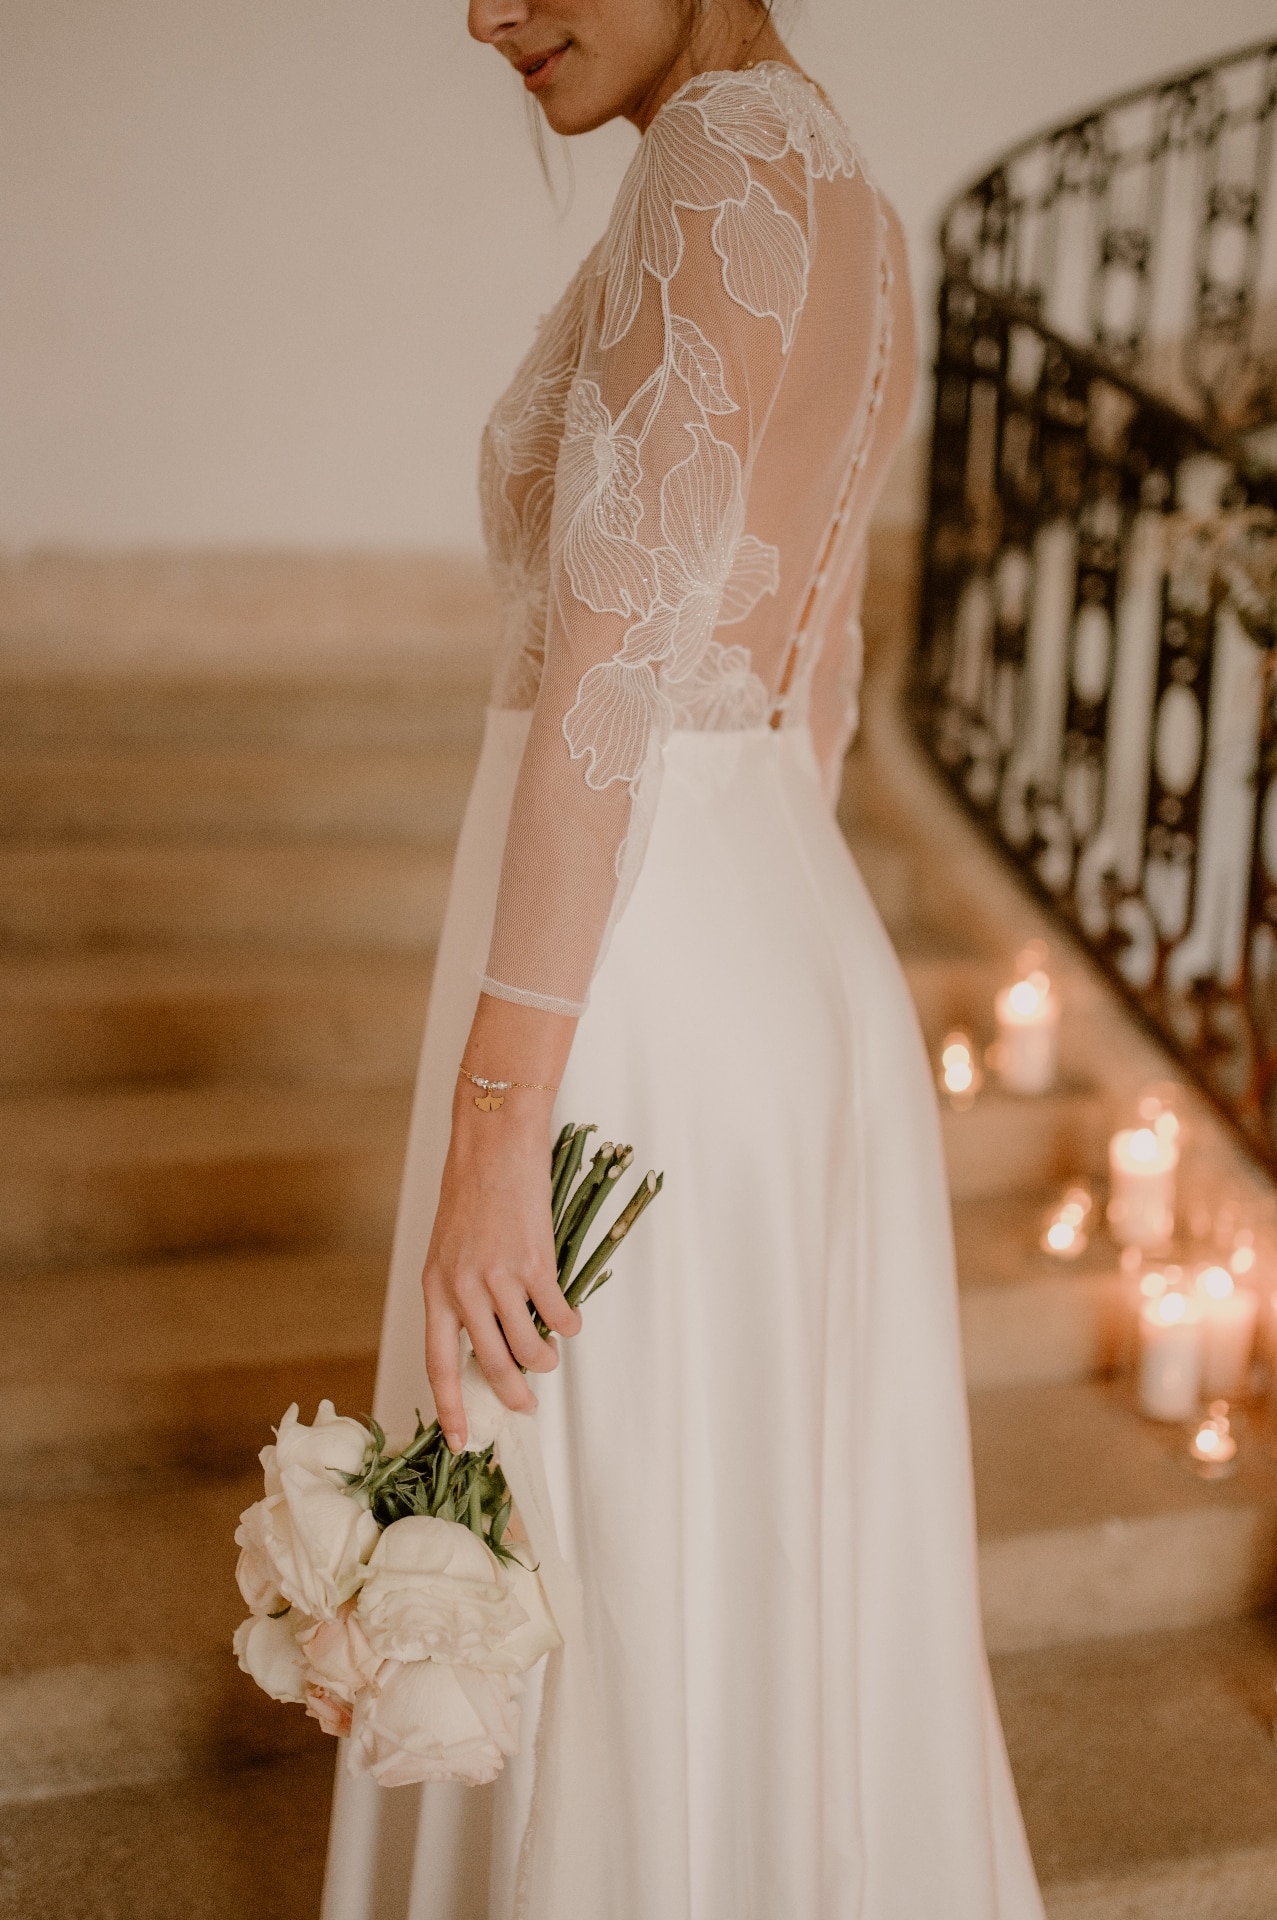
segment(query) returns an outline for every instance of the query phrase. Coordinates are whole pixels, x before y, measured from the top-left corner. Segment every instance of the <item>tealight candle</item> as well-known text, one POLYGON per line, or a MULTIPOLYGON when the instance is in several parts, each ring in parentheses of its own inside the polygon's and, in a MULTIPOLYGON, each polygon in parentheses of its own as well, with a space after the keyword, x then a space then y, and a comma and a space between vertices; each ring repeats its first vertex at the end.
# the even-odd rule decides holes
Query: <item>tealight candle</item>
POLYGON ((1167 1244, 1174 1230, 1175 1186, 1179 1155, 1177 1139, 1169 1132, 1145 1127, 1119 1131, 1110 1142, 1111 1195, 1107 1215, 1115 1238, 1121 1246, 1136 1246, 1151 1250, 1167 1244))
POLYGON ((1235 1462, 1238 1449, 1237 1441, 1231 1430, 1228 1402, 1222 1399, 1212 1402, 1207 1419, 1198 1427, 1189 1445, 1189 1455, 1204 1477, 1210 1478, 1221 1477, 1230 1472, 1235 1462))
POLYGON ((971 1038, 964 1032, 956 1031, 947 1035, 942 1044, 940 1059, 939 1084, 955 1108, 961 1110, 971 1105, 982 1083, 982 1077, 971 1038))
POLYGON ((1056 1082, 1060 1004, 1046 973, 1038 969, 996 994, 995 1007, 999 1035, 995 1053, 996 1069, 1000 1083, 1006 1091, 1027 1095, 1046 1094, 1056 1082))
POLYGON ((1180 1292, 1169 1291, 1143 1300, 1139 1317, 1140 1348, 1138 1382, 1138 1399, 1141 1412, 1153 1420, 1181 1422, 1193 1417, 1199 1405, 1203 1358, 1202 1311, 1196 1300, 1180 1292))
POLYGON ((1042 1250, 1061 1259, 1072 1259, 1084 1252, 1088 1243, 1085 1225, 1093 1206, 1092 1196, 1088 1188, 1080 1186, 1069 1189, 1045 1223, 1039 1244, 1042 1250))
POLYGON ((1231 1273, 1223 1266, 1208 1266, 1197 1275, 1195 1291, 1204 1313, 1203 1394, 1209 1399, 1244 1399, 1249 1389, 1250 1370, 1260 1304, 1257 1293, 1237 1286, 1231 1273))

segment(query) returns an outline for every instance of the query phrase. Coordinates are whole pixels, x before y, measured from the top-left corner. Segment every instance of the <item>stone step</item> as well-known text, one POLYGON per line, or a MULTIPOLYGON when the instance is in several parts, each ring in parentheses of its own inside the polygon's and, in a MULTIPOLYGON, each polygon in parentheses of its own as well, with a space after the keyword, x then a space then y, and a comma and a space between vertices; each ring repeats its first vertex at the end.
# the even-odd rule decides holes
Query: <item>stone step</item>
POLYGON ((1011 1194, 961 1201, 953 1207, 966 1375, 969 1389, 1080 1381, 1111 1372, 1128 1357, 1134 1333, 1136 1301, 1133 1283, 1120 1272, 1118 1250, 1094 1215, 1086 1250, 1069 1263, 1042 1252, 1038 1242, 1049 1210, 1061 1195, 1058 1187, 1039 1195, 1011 1194))
POLYGON ((369 837, 434 842, 456 838, 476 761, 471 749, 423 749, 263 746, 175 751, 159 749, 10 751, 0 763, 0 839, 39 842, 141 838, 158 840, 369 837))
POLYGON ((1026 1825, 1051 1920, 1270 1920, 1277 1906, 1277 1749, 1272 1734, 1277 1666, 1277 1625, 1272 1618, 1001 1656, 991 1665, 1026 1825))
POLYGON ((988 1084, 964 1112, 942 1099, 942 1127, 951 1194, 955 1202, 1042 1191, 1083 1176, 1104 1174, 1113 1116, 1105 1095, 1086 1083, 1064 1084, 1055 1092, 1039 1096, 1016 1096, 988 1084))
POLYGON ((308 1742, 305 1751, 235 1771, 202 1771, 187 1778, 81 1793, 71 1818, 62 1797, 15 1803, 0 1808, 0 1856, 4 1863, 3 1912, 15 1920, 315 1920, 320 1903, 333 1772, 332 1742, 308 1742))
POLYGON ((184 1468, 247 1468, 292 1400, 311 1410, 322 1396, 355 1413, 369 1408, 387 1264, 383 1251, 317 1251, 253 1252, 9 1274, 2 1283, 5 1340, 0 1355, 0 1471, 34 1498, 87 1487, 128 1486, 156 1472, 184 1468))
POLYGON ((0 676, 0 751, 140 749, 170 753, 185 748, 263 746, 275 752, 288 747, 475 751, 480 737, 488 687, 488 660, 480 655, 472 671, 455 664, 439 664, 401 673, 269 674, 56 673, 0 676))
POLYGON ((1269 1435, 1239 1414, 1241 1445, 1235 1477, 1210 1483, 1195 1475, 1186 1457, 1186 1429, 1147 1422, 1135 1412, 1129 1382, 993 1389, 970 1397, 979 1526, 981 1582, 986 1636, 991 1653, 1235 1619, 1277 1601, 1277 1467, 1269 1435))
POLYGON ((366 947, 419 950, 435 943, 441 927, 453 854, 447 845, 415 846, 384 842, 337 842, 314 844, 147 844, 20 846, 12 843, 0 850, 0 949, 66 950, 191 943, 260 944, 273 948, 366 947))
POLYGON ((133 948, 65 954, 0 953, 0 1088, 50 1089, 141 1081, 287 1081, 355 1085, 399 1084, 414 1075, 432 970, 428 951, 336 950, 295 953, 210 947, 169 949, 133 948))
POLYGON ((408 1088, 217 1087, 16 1095, 0 1100, 0 1266, 66 1265, 246 1246, 342 1246, 380 1249, 388 1245, 401 1173, 410 1102, 408 1088))
POLYGON ((12 1654, 0 1679, 0 1804, 182 1775, 219 1762, 243 1764, 274 1754, 313 1751, 315 1728, 300 1711, 288 1711, 261 1694, 230 1658, 230 1638, 245 1610, 234 1581, 234 1531, 239 1513, 262 1493, 260 1469, 228 1480, 199 1475, 155 1475, 143 1489, 103 1490, 22 1505, 22 1525, 0 1529, 0 1622, 12 1654))

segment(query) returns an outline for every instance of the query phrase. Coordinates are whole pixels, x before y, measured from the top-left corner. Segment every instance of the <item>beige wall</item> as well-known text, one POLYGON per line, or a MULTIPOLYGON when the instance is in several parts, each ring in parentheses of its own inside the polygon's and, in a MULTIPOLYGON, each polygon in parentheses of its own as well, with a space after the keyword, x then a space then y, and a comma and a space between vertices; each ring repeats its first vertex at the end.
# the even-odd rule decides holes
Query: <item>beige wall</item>
MULTIPOLYGON (((564 218, 549 203, 531 156, 517 82, 464 36, 464 0, 0 0, 0 545, 474 546, 473 468, 478 427, 532 329, 602 222, 634 136, 613 127, 575 146, 576 199, 564 218)), ((805 0, 793 40, 830 87, 908 225, 919 287, 928 288, 931 224, 946 193, 1013 138, 1123 85, 1275 29, 1273 0, 805 0)), ((896 485, 891 515, 908 514, 910 487, 896 485)))

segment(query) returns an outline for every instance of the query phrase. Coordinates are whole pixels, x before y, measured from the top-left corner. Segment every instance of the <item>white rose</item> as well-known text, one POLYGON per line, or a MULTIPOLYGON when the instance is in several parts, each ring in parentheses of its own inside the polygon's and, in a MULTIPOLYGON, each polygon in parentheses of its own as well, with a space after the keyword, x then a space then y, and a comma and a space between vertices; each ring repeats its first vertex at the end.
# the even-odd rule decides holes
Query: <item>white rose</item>
POLYGON ((236 1569, 236 1579, 243 1597, 251 1612, 259 1615, 280 1613, 286 1605, 270 1553, 266 1530, 267 1504, 264 1500, 252 1506, 241 1515, 234 1537, 241 1550, 236 1569))
POLYGON ((414 1516, 396 1521, 384 1531, 372 1555, 358 1601, 358 1615, 373 1650, 381 1656, 405 1662, 430 1660, 488 1666, 487 1655, 505 1642, 528 1620, 496 1556, 468 1527, 438 1518, 414 1516))
POLYGON ((352 1773, 370 1772, 383 1787, 452 1780, 478 1785, 492 1780, 518 1745, 517 1681, 504 1674, 487 1673, 474 1668, 425 1661, 393 1666, 383 1675, 379 1692, 363 1691, 356 1701, 346 1763, 352 1773))
POLYGON ((300 1423, 296 1403, 288 1409, 280 1425, 275 1446, 262 1450, 268 1496, 241 1516, 241 1529, 251 1554, 244 1597, 265 1587, 264 1561, 268 1565, 285 1600, 318 1619, 330 1619, 357 1590, 380 1531, 368 1507, 343 1484, 341 1475, 359 1473, 366 1456, 370 1437, 358 1421, 337 1417, 331 1402, 322 1401, 313 1428, 300 1423))
POLYGON ((252 1677, 259 1687, 274 1699, 288 1703, 302 1703, 305 1698, 304 1658, 296 1634, 312 1624, 306 1616, 291 1611, 279 1617, 254 1615, 240 1624, 233 1637, 233 1646, 240 1668, 252 1677))
POLYGON ((513 1594, 525 1616, 524 1621, 503 1644, 484 1659, 487 1669, 513 1673, 524 1673, 546 1654, 563 1643, 549 1608, 538 1571, 515 1560, 505 1563, 504 1569, 513 1594))

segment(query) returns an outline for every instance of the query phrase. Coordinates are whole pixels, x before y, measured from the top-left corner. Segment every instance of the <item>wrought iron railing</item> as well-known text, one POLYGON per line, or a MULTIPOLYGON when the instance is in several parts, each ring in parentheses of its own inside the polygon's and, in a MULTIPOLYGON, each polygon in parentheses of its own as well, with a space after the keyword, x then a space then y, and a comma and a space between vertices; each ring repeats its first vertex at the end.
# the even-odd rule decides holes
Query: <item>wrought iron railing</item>
POLYGON ((966 806, 1096 955, 1269 1164, 1277 1166, 1277 242, 1277 41, 1129 94, 1014 150, 946 213, 916 716, 921 736, 966 806))

